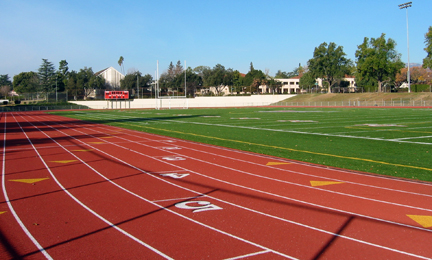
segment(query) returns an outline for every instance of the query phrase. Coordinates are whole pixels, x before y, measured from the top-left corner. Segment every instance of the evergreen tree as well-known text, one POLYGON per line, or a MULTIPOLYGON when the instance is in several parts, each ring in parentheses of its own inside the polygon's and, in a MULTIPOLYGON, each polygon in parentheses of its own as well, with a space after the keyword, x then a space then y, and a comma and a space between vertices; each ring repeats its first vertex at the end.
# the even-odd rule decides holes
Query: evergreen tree
POLYGON ((50 92, 54 90, 56 77, 55 68, 53 64, 46 59, 42 59, 42 63, 38 71, 39 81, 40 85, 40 89, 39 90, 43 92, 50 92))

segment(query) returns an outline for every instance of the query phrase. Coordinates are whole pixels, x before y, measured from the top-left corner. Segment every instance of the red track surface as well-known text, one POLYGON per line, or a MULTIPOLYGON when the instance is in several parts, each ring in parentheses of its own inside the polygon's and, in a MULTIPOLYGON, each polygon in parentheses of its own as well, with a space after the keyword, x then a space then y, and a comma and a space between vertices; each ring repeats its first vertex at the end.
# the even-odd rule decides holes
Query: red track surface
POLYGON ((432 184, 407 181, 313 166, 278 158, 259 155, 108 126, 93 124, 41 113, 4 113, 1 118, 2 134, 2 188, 0 208, 0 258, 57 259, 255 259, 373 259, 432 259, 432 184))

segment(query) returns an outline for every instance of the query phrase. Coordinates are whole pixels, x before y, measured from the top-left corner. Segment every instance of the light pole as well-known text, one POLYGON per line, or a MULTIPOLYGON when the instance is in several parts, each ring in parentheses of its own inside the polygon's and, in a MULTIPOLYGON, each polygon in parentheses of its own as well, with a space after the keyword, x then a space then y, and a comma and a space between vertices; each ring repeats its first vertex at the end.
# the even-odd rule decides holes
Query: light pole
POLYGON ((408 20, 408 7, 410 7, 412 6, 412 2, 408 2, 400 5, 398 5, 400 9, 406 9, 406 13, 407 27, 407 39, 408 59, 407 80, 408 82, 408 92, 410 92, 410 68, 409 51, 409 37, 408 20))
POLYGON ((58 98, 57 89, 57 85, 58 73, 56 76, 56 103, 58 103, 58 98))

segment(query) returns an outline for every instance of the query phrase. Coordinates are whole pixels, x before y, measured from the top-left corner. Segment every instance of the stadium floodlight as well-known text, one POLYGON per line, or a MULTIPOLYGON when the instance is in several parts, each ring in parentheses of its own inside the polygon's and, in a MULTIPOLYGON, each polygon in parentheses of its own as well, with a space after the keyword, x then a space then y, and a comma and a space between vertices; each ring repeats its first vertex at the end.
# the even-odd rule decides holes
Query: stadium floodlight
POLYGON ((406 13, 407 27, 407 39, 408 59, 407 79, 408 85, 408 92, 410 92, 410 68, 409 51, 409 37, 408 20, 408 7, 410 7, 412 6, 412 2, 408 2, 403 4, 398 5, 400 9, 406 9, 406 13))

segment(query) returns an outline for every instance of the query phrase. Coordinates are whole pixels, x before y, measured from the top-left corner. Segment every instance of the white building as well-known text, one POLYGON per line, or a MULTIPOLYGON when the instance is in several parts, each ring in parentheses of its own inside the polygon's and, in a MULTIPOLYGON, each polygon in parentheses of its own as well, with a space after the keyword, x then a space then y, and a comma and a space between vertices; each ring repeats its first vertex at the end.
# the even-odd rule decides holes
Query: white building
POLYGON ((114 68, 113 67, 110 67, 95 73, 96 76, 100 76, 99 75, 105 79, 108 88, 110 88, 115 89, 120 88, 120 80, 124 78, 125 76, 114 68))
MULTIPOLYGON (((281 90, 280 88, 280 93, 285 94, 297 94, 306 91, 301 89, 300 90, 299 83, 301 76, 296 76, 291 78, 285 79, 275 79, 275 81, 278 81, 282 83, 281 90)), ((348 88, 348 92, 355 92, 356 90, 356 86, 355 79, 353 76, 345 75, 345 77, 341 80, 348 82, 349 84, 347 88, 348 88)), ((260 86, 260 90, 261 89, 263 93, 270 93, 271 89, 267 88, 267 86, 260 86)), ((320 88, 324 88, 323 85, 323 79, 319 78, 315 80, 320 88)))

